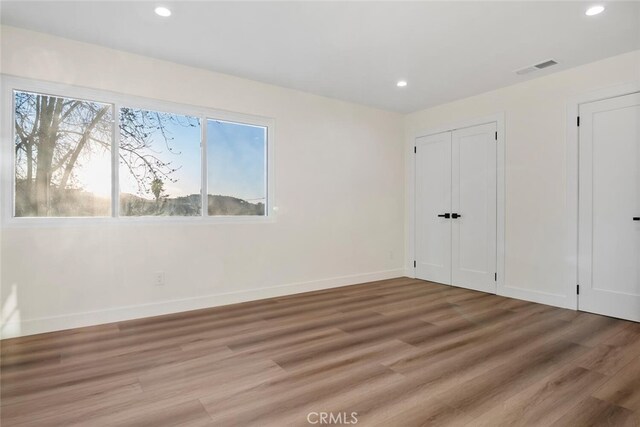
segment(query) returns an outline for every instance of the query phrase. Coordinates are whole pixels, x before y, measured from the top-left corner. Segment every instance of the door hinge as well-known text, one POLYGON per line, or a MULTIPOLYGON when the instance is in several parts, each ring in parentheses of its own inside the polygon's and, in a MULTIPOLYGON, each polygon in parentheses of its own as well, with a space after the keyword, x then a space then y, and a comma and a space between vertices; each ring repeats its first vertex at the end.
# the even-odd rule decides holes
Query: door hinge
POLYGON ((579 283, 576 287, 576 292, 578 296, 580 293, 580 286, 579 283))
POLYGON ((414 146, 414 153, 417 153, 417 148, 418 147, 414 146))
POLYGON ((494 273, 494 281, 498 282, 497 281, 497 273, 494 273))
POLYGON ((498 134, 496 130, 495 135, 495 139, 497 142, 498 138, 498 134))
POLYGON ((580 124, 580 116, 577 116, 577 125, 579 128, 580 124))
POLYGON ((414 268, 416 268, 416 262, 414 259, 413 264, 414 268))

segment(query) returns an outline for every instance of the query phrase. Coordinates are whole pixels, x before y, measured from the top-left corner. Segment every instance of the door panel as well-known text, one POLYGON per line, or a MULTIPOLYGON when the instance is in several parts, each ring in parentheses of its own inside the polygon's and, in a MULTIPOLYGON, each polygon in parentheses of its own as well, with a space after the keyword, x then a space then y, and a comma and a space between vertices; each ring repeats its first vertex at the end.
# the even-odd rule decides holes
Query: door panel
POLYGON ((495 137, 496 123, 481 125, 457 130, 452 133, 452 212, 461 216, 452 220, 452 285, 488 292, 496 293, 495 275, 496 267, 496 144, 495 137))
POLYGON ((446 132, 416 139, 416 216, 415 220, 416 228, 416 277, 422 279, 450 285, 451 259, 451 220, 437 216, 451 212, 451 132, 446 132))
POLYGON ((579 155, 579 217, 578 278, 580 286, 579 305, 580 310, 588 311, 636 321, 640 321, 640 221, 634 221, 634 217, 640 217, 640 94, 634 94, 586 104, 580 106, 579 155))

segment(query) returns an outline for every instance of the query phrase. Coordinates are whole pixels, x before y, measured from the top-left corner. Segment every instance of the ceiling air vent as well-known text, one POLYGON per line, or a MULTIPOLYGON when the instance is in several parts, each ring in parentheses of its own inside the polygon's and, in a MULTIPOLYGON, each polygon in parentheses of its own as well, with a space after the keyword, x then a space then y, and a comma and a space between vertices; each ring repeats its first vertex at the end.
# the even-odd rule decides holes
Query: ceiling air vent
POLYGON ((555 60, 551 59, 535 65, 533 66, 538 69, 543 69, 557 64, 557 62, 555 60))
POLYGON ((521 75, 527 74, 532 72, 535 71, 550 67, 554 65, 558 64, 558 62, 552 59, 551 59, 544 61, 537 64, 520 69, 516 71, 516 74, 521 75))

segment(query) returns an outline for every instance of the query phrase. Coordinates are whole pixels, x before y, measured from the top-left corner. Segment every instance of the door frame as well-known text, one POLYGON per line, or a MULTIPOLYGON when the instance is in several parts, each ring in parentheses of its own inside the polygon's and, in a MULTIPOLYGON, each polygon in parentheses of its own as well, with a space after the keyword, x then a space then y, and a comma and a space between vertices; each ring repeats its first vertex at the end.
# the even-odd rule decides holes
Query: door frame
POLYGON ((496 269, 497 277, 496 284, 497 294, 502 295, 505 288, 505 164, 506 150, 505 143, 506 139, 505 130, 505 112, 453 122, 447 125, 424 129, 410 136, 410 153, 411 159, 407 163, 408 167, 407 194, 407 223, 405 236, 407 251, 405 263, 405 276, 415 278, 414 262, 416 252, 415 243, 416 222, 415 224, 416 192, 415 178, 416 174, 416 160, 414 150, 415 140, 421 137, 495 122, 498 135, 496 151, 497 158, 496 183, 497 188, 496 201, 497 206, 496 213, 497 220, 496 229, 496 269))
POLYGON ((567 279, 566 289, 567 295, 567 308, 579 310, 579 297, 577 293, 578 277, 578 258, 579 194, 579 132, 577 121, 580 105, 640 92, 640 83, 631 82, 595 90, 570 98, 567 103, 566 118, 567 130, 566 163, 567 161, 566 188, 567 221, 567 271, 566 275, 567 279))

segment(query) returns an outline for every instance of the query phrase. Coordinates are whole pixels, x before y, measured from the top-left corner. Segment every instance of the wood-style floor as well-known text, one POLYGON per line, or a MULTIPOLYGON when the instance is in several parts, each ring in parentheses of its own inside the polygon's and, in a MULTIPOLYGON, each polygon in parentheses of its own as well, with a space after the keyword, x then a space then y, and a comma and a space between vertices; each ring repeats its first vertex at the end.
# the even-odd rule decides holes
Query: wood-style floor
POLYGON ((188 426, 309 426, 307 414, 317 412, 333 412, 335 417, 356 412, 357 425, 410 426, 417 425, 486 426, 516 425, 559 426, 640 426, 640 324, 410 279, 402 278, 204 310, 2 341, 1 426, 104 426, 109 425, 188 426))

